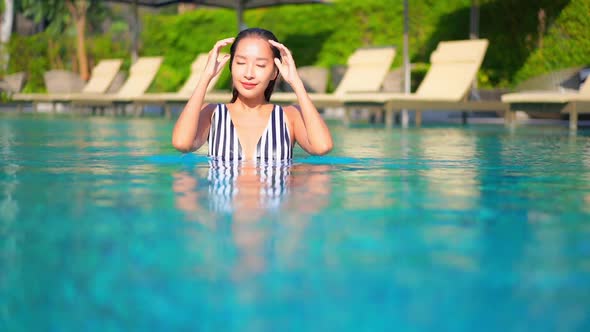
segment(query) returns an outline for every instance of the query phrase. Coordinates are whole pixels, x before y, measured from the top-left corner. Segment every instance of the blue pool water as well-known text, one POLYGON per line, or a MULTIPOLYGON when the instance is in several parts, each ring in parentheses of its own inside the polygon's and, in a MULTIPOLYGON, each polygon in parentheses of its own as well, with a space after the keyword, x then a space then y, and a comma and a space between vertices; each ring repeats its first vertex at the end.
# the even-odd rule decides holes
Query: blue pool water
POLYGON ((441 126, 407 130, 331 124, 336 146, 328 157, 307 157, 299 150, 292 165, 234 168, 210 164, 204 156, 175 153, 169 142, 173 122, 161 119, 82 118, 0 114, 0 331, 391 331, 590 331, 590 132, 583 130, 571 135, 565 127, 547 126, 506 128, 501 125, 441 126))

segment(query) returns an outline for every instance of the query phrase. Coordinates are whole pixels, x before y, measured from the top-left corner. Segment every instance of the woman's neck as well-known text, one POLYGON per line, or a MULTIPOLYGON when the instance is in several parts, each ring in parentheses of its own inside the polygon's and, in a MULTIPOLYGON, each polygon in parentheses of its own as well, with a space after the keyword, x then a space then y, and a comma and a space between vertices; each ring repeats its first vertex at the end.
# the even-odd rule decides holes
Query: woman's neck
POLYGON ((237 109, 248 112, 253 111, 259 111, 263 106, 267 104, 267 102, 262 98, 250 99, 246 99, 240 96, 239 95, 234 104, 237 109))

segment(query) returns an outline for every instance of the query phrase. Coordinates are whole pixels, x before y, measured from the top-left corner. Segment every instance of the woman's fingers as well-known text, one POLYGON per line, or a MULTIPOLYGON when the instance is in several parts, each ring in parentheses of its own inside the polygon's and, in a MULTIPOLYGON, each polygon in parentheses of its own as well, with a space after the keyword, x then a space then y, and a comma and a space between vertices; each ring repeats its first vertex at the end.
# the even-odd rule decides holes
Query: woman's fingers
POLYGON ((221 57, 219 59, 220 62, 227 62, 230 58, 230 54, 226 54, 221 57))
POLYGON ((269 40, 270 44, 278 49, 281 55, 281 59, 275 58, 274 61, 284 79, 290 84, 297 76, 295 65, 292 55, 290 51, 287 47, 282 44, 275 41, 269 40))
POLYGON ((217 75, 230 58, 229 54, 226 54, 219 58, 220 49, 232 43, 236 38, 232 37, 217 41, 209 53, 208 60, 206 67, 206 71, 211 75, 217 75))
POLYGON ((227 38, 217 41, 215 45, 215 48, 219 49, 220 48, 226 46, 234 41, 235 37, 229 37, 231 38, 227 38))
POLYGON ((214 54, 216 55, 215 59, 216 58, 219 53, 220 49, 230 44, 234 41, 235 38, 233 37, 229 38, 228 38, 217 41, 213 48, 211 49, 210 54, 214 54))
POLYGON ((228 61, 230 59, 230 55, 229 54, 225 54, 225 55, 218 59, 219 65, 219 67, 223 67, 228 61))
POLYGON ((226 64, 230 58, 230 54, 226 54, 222 56, 217 58, 216 61, 214 65, 214 75, 218 75, 226 64))
POLYGON ((280 73, 284 76, 285 76, 284 69, 284 68, 283 64, 282 64, 280 59, 276 58, 274 58, 274 61, 279 70, 280 73))
POLYGON ((276 41, 272 40, 269 39, 268 42, 272 44, 271 45, 275 46, 276 47, 280 48, 284 47, 284 45, 276 41))
POLYGON ((269 40, 269 43, 274 46, 278 48, 282 56, 285 57, 292 62, 293 62, 292 54, 291 53, 289 49, 284 45, 275 41, 271 40, 269 40))

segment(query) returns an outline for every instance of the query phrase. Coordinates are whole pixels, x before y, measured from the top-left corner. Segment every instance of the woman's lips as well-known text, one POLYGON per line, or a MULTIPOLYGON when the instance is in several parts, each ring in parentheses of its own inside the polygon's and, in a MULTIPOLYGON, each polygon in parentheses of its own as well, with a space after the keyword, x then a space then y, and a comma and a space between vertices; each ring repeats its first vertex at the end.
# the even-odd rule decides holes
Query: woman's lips
POLYGON ((255 88, 257 84, 253 83, 243 82, 241 82, 242 86, 246 89, 249 90, 255 88))

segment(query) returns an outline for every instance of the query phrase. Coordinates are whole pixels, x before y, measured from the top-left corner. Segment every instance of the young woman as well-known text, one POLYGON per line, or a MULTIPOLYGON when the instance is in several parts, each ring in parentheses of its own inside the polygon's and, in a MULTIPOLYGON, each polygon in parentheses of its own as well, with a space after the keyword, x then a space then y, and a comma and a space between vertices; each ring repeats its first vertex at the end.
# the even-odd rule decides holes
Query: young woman
POLYGON ((229 161, 282 161, 291 159, 295 141, 307 152, 313 155, 324 155, 332 149, 333 144, 331 135, 327 126, 310 99, 298 74, 290 51, 277 41, 276 37, 269 31, 257 28, 242 30, 236 37, 218 41, 209 53, 208 61, 201 80, 180 115, 174 128, 172 142, 176 149, 183 152, 194 151, 208 141, 209 145, 209 156, 216 160, 229 161), (228 60, 231 73, 233 88, 230 104, 205 104, 204 99, 207 88, 212 78, 219 74, 228 60), (299 106, 281 107, 270 103, 270 98, 279 73, 297 95, 299 106), (231 44, 230 54, 219 58, 220 49, 231 44))

